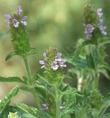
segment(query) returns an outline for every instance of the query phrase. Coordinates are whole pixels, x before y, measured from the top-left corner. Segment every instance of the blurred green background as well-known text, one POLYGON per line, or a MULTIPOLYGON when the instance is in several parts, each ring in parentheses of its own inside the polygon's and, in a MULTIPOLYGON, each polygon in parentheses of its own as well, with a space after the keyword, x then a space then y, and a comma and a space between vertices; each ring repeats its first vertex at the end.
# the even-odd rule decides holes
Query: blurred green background
MULTIPOLYGON (((24 12, 28 17, 28 30, 30 39, 31 47, 35 47, 38 54, 37 56, 33 56, 33 58, 30 58, 30 64, 31 62, 33 72, 36 72, 38 67, 38 61, 43 51, 44 50, 49 47, 57 47, 62 52, 65 50, 72 54, 73 50, 74 50, 75 44, 79 38, 83 38, 84 37, 83 18, 83 9, 85 5, 87 2, 87 0, 6 0, 0 0, 0 76, 20 76, 22 77, 25 73, 25 69, 23 65, 23 63, 21 59, 17 57, 15 57, 7 62, 5 62, 5 58, 7 54, 13 50, 13 48, 11 44, 11 37, 8 31, 8 29, 4 16, 4 14, 9 13, 14 13, 18 5, 22 5, 24 12)), ((110 0, 91 0, 95 7, 101 7, 104 9, 105 23, 107 27, 107 31, 109 36, 110 34, 110 0)), ((14 85, 0 83, 0 98, 5 95, 6 91, 7 91, 14 85)), ((103 83, 106 87, 109 82, 106 80, 107 81, 102 81, 101 84, 103 83)), ((26 99, 27 98, 23 95, 19 97, 22 98, 26 99)), ((109 52, 110 48, 107 49, 108 54, 110 54, 109 52)), ((108 56, 108 61, 110 62, 108 56)), ((110 86, 109 84, 108 87, 110 86)))

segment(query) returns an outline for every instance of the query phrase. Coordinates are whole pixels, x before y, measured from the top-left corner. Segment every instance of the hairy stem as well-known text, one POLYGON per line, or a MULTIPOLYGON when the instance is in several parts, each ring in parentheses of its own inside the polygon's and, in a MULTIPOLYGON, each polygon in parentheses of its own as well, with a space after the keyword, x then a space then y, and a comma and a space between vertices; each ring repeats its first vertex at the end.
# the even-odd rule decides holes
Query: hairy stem
MULTIPOLYGON (((29 65, 28 60, 26 56, 23 57, 23 58, 25 66, 27 72, 28 80, 28 85, 31 86, 32 86, 33 82, 32 81, 32 77, 31 70, 29 65)), ((37 106, 40 107, 40 103, 37 95, 36 96, 36 92, 34 88, 32 88, 32 93, 35 100, 37 106)))
POLYGON ((99 87, 99 75, 96 69, 96 75, 95 73, 96 77, 94 79, 94 89, 98 89, 99 87))
POLYGON ((56 110, 56 117, 54 118, 60 118, 60 102, 61 102, 58 89, 59 88, 55 87, 55 98, 56 110))
POLYGON ((29 80, 28 78, 28 84, 30 84, 31 80, 31 71, 29 66, 27 57, 24 56, 23 58, 26 69, 29 80))

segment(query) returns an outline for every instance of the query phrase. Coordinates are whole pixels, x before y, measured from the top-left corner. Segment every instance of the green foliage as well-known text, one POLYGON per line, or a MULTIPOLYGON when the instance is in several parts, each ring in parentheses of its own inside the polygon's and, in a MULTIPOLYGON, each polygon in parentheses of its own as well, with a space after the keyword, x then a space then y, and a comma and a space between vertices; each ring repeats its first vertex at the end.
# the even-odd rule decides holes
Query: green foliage
POLYGON ((1 77, 0 75, 0 82, 18 82, 23 83, 23 79, 22 81, 19 77, 1 77))
POLYGON ((28 51, 29 53, 30 48, 29 43, 28 39, 29 40, 27 36, 27 32, 26 32, 25 28, 20 27, 17 29, 13 28, 11 29, 12 39, 13 45, 15 49, 16 54, 21 55, 27 54, 28 51))
POLYGON ((12 98, 17 95, 18 91, 19 91, 18 87, 14 87, 4 98, 5 99, 1 100, 0 105, 0 114, 2 114, 2 113, 10 103, 12 98))
POLYGON ((12 113, 10 112, 8 116, 8 118, 21 118, 16 114, 18 113, 12 113))
POLYGON ((38 110, 38 109, 27 105, 22 103, 23 104, 18 104, 17 107, 26 113, 32 114, 33 116, 37 116, 38 110))
POLYGON ((27 74, 27 75, 23 77, 23 81, 20 77, 0 77, 0 82, 18 82, 22 83, 22 86, 13 88, 0 103, 0 111, 1 117, 6 118, 21 118, 109 118, 110 114, 106 111, 110 106, 110 101, 108 96, 108 98, 101 93, 99 89, 99 82, 101 74, 109 78, 108 70, 110 70, 108 64, 105 59, 107 55, 105 51, 106 45, 110 43, 110 41, 102 35, 97 26, 98 19, 95 8, 90 5, 86 5, 84 13, 84 21, 85 25, 90 24, 94 26, 94 30, 91 35, 90 39, 79 39, 77 43, 74 51, 70 57, 70 53, 66 57, 66 61, 61 57, 62 55, 54 48, 50 48, 43 54, 43 58, 40 62, 41 66, 41 72, 38 71, 36 74, 33 74, 31 70, 30 65, 28 61, 28 56, 31 56, 36 53, 36 49, 31 49, 27 33, 26 28, 21 21, 22 15, 15 14, 10 20, 10 29, 12 37, 12 42, 15 50, 6 57, 6 61, 15 55, 19 55, 23 59, 27 74), (17 104, 15 108, 14 107, 10 108, 10 102, 12 98, 18 93, 19 89, 29 92, 32 94, 35 100, 35 107, 27 105, 23 103, 17 104), (77 79, 76 86, 71 86, 67 77, 70 77, 73 81, 77 79), (65 66, 68 66, 68 68, 64 69, 65 66), (16 21, 17 22, 13 22, 13 20, 16 21))

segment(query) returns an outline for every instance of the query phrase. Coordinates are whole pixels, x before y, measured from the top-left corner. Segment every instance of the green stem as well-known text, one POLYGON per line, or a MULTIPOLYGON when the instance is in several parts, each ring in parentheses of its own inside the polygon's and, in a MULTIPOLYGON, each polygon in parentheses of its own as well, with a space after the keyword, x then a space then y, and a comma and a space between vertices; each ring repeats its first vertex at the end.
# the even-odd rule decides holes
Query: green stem
POLYGON ((26 69, 28 77, 29 77, 28 82, 29 85, 31 81, 31 71, 29 66, 27 57, 24 56, 23 58, 26 69))
MULTIPOLYGON (((23 57, 23 58, 26 69, 28 78, 28 85, 31 86, 32 86, 33 82, 32 81, 32 77, 31 70, 29 65, 28 60, 26 56, 23 57)), ((36 92, 34 88, 32 88, 32 93, 35 100, 37 106, 40 107, 40 103, 38 99, 38 95, 37 97, 36 92)))
POLYGON ((99 88, 99 76, 97 70, 96 72, 96 76, 94 80, 94 88, 97 89, 99 88))
POLYGON ((56 110, 56 117, 54 118, 60 118, 60 102, 61 102, 58 89, 57 88, 56 86, 55 89, 55 98, 56 110))

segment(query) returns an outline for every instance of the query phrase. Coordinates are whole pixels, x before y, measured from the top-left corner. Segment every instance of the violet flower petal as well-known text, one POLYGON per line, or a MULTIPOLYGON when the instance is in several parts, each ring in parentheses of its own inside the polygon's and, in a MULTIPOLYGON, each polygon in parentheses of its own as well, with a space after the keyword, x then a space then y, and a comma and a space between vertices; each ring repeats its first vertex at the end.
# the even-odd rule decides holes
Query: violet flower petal
POLYGON ((16 28, 20 27, 19 26, 19 22, 15 19, 13 19, 12 23, 13 21, 13 26, 16 28))
POLYGON ((23 11, 21 6, 18 6, 17 10, 17 14, 20 15, 21 15, 23 11))

